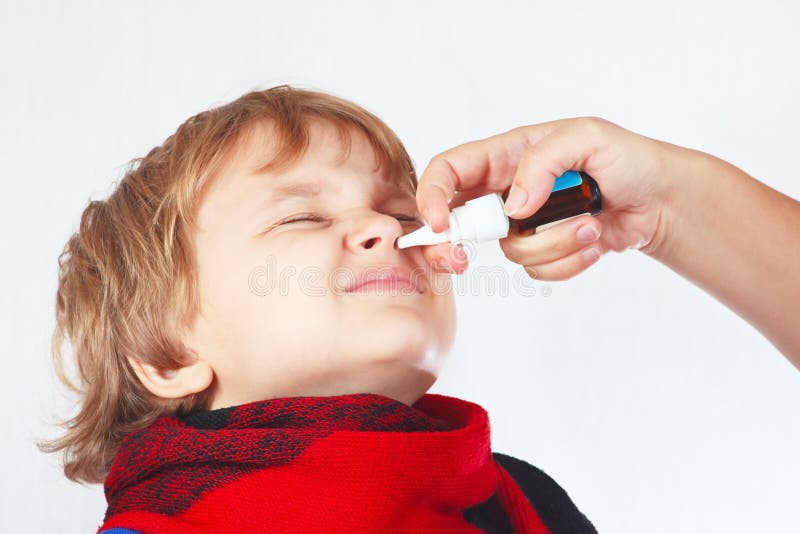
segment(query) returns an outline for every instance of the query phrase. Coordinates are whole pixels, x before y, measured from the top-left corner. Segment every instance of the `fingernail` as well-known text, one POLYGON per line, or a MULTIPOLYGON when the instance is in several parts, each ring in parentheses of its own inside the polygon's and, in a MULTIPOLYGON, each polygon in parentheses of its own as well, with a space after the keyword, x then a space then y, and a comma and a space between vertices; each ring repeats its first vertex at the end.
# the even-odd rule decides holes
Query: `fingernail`
POLYGON ((462 245, 458 244, 452 251, 452 257, 457 261, 462 262, 468 259, 467 255, 462 245))
POLYGON ((527 192, 523 189, 513 185, 506 200, 504 207, 504 212, 508 215, 512 215, 518 211, 524 204, 527 198, 527 192))
POLYGON ((594 226, 590 225, 584 225, 577 231, 576 236, 579 241, 588 243, 596 240, 600 235, 598 231, 594 226))
POLYGON ((594 262, 599 259, 600 255, 596 248, 591 248, 583 251, 582 256, 584 260, 588 265, 594 262))

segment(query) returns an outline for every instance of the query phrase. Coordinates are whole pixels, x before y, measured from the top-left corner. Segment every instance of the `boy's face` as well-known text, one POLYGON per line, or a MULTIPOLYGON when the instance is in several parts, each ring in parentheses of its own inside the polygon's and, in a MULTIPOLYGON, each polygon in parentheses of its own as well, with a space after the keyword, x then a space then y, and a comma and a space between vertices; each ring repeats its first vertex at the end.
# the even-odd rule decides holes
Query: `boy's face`
POLYGON ((432 272, 421 247, 397 249, 396 238, 421 226, 413 192, 405 182, 375 170, 375 153, 363 135, 353 131, 349 159, 336 167, 341 148, 332 125, 313 124, 306 154, 291 167, 278 173, 257 174, 253 172, 271 155, 270 130, 260 127, 213 179, 199 207, 196 243, 201 311, 185 341, 215 372, 213 409, 277 397, 376 392, 412 405, 432 384, 455 336, 455 306, 448 274, 432 272), (367 285, 355 292, 346 288, 366 273, 386 274, 393 268, 410 275, 413 287, 397 282, 367 285), (284 186, 310 183, 311 197, 292 190, 279 201, 275 198, 284 186), (322 220, 296 220, 310 215, 322 220))

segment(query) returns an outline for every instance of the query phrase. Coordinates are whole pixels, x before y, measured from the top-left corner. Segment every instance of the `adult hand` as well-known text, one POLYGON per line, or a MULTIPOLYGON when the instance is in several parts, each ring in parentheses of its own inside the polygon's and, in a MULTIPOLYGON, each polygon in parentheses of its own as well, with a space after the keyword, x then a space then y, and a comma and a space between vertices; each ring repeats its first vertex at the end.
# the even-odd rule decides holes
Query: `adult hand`
MULTIPOLYGON (((435 156, 420 177, 417 194, 418 209, 435 232, 448 228, 449 211, 469 200, 493 192, 501 192, 512 185, 506 204, 508 216, 519 219, 530 216, 542 206, 549 196, 556 178, 568 170, 583 170, 597 180, 602 196, 602 213, 595 217, 588 214, 564 221, 529 236, 522 236, 512 233, 500 240, 500 246, 510 260, 523 265, 532 277, 543 280, 561 280, 573 277, 584 270, 608 250, 621 251, 630 247, 651 253, 659 243, 659 214, 664 197, 668 194, 671 170, 667 164, 670 145, 629 131, 611 122, 595 117, 582 117, 554 121, 516 128, 504 133, 455 147, 435 156), (512 211, 515 200, 519 207, 512 211)), ((459 273, 466 269, 466 258, 448 244, 427 247, 424 253, 430 263, 452 267, 453 272, 459 273)))
MULTIPOLYGON (((586 215, 563 221, 531 236, 510 235, 499 241, 506 257, 525 266, 531 277, 546 280, 563 280, 582 272, 607 250, 639 249, 708 292, 763 333, 796 367, 800 368, 800 284, 796 283, 800 265, 800 202, 760 182, 737 167, 710 154, 638 135, 603 119, 590 117, 566 119, 517 128, 502 134, 455 147, 436 156, 420 177, 417 194, 418 208, 435 232, 447 228, 449 210, 475 197, 503 190, 514 181, 507 203, 511 205, 516 189, 522 206, 511 215, 514 219, 529 217, 547 200, 556 177, 568 170, 585 171, 596 179, 602 195, 602 213, 596 217, 586 215)), ((466 270, 466 260, 447 244, 426 247, 423 253, 429 263, 445 262, 454 273, 466 270)))

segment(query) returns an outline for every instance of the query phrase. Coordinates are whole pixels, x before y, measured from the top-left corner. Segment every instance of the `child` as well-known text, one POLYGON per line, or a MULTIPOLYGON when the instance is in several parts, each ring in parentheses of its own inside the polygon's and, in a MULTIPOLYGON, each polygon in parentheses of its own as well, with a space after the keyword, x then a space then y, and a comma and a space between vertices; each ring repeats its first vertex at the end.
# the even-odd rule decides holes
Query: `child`
POLYGON ((416 176, 411 159, 394 133, 379 118, 350 102, 322 93, 281 86, 247 94, 228 104, 193 116, 160 146, 136 161, 107 200, 90 202, 59 260, 54 357, 60 379, 81 395, 81 410, 67 422, 65 436, 39 447, 48 452, 63 450, 65 475, 72 480, 104 484, 108 507, 99 532, 362 532, 594 532, 594 528, 552 478, 523 461, 491 451, 488 415, 478 404, 429 393, 455 336, 455 308, 449 277, 426 263, 421 247, 397 249, 395 239, 421 225, 415 202, 416 176), (81 384, 72 387, 61 367, 61 343, 66 336, 73 347, 81 384))

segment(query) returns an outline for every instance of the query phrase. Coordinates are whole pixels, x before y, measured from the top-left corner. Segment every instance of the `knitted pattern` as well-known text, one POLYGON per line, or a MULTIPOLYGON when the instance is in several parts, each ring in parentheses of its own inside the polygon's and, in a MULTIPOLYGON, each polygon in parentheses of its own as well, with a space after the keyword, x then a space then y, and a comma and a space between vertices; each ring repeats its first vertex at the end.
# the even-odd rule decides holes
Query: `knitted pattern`
POLYGON ((196 412, 183 417, 161 417, 145 429, 127 435, 122 442, 104 486, 108 507, 100 531, 118 527, 144 532, 170 532, 481 532, 464 519, 464 510, 494 499, 516 533, 550 533, 511 476, 491 456, 489 417, 480 405, 443 395, 426 394, 412 406, 378 394, 353 394, 328 397, 296 397, 265 400, 217 410, 196 412))

